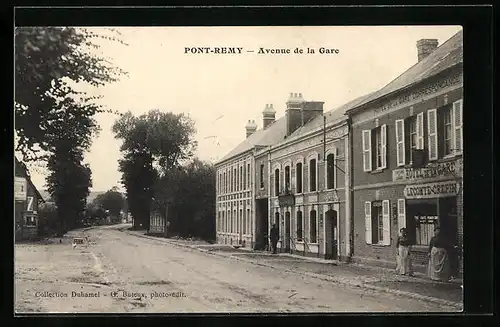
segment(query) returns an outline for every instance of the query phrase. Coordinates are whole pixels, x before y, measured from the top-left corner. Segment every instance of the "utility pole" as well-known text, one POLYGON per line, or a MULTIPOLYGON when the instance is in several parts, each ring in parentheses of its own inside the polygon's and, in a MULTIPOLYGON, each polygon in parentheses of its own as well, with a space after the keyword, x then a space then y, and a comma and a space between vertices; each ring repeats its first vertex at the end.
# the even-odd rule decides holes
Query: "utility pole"
POLYGON ((326 159, 326 116, 323 115, 324 124, 323 133, 323 147, 324 153, 323 158, 324 162, 328 161, 326 159))

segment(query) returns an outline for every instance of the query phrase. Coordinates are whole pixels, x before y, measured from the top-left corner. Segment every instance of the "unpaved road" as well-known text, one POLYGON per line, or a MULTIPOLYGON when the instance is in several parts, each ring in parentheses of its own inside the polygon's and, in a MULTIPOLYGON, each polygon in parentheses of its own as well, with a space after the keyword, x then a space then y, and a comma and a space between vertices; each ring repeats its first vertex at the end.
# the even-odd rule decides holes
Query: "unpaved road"
POLYGON ((293 273, 254 265, 175 246, 164 242, 130 235, 113 227, 101 227, 84 232, 89 236, 90 244, 73 249, 67 237, 62 244, 20 244, 15 246, 15 312, 163 312, 167 313, 192 312, 413 312, 452 311, 453 309, 426 302, 358 288, 354 289, 293 273))

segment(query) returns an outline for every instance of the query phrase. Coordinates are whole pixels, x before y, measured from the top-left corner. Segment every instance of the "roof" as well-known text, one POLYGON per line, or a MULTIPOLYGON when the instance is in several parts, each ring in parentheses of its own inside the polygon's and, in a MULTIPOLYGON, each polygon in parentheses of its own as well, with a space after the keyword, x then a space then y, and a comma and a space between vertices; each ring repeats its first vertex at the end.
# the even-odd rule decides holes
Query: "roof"
POLYGON ((266 146, 274 144, 278 142, 284 138, 286 134, 286 118, 282 117, 270 125, 265 129, 258 130, 248 137, 242 142, 221 159, 217 162, 220 163, 233 157, 259 146, 266 146))
POLYGON ((41 201, 45 202, 45 201, 40 193, 36 187, 33 183, 30 177, 29 172, 25 164, 17 159, 17 157, 15 157, 15 173, 20 173, 21 176, 24 177, 33 189, 38 197, 41 201))
POLYGON ((384 87, 371 94, 355 106, 360 106, 401 89, 422 81, 458 64, 463 62, 463 31, 461 30, 436 49, 425 58, 418 62, 403 73, 384 87))

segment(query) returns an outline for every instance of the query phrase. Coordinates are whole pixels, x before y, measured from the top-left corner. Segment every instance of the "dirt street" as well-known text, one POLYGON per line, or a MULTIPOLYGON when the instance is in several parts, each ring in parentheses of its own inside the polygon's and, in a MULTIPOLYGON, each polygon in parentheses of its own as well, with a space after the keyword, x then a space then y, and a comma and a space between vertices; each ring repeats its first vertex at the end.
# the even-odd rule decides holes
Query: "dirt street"
POLYGON ((383 312, 412 312, 451 311, 451 309, 430 303, 357 288, 351 288, 294 273, 253 265, 203 253, 194 249, 180 248, 159 240, 146 239, 125 233, 114 227, 100 227, 84 232, 89 239, 88 243, 73 248, 70 237, 63 238, 63 243, 41 244, 17 244, 15 248, 15 306, 16 312, 167 312, 383 312))

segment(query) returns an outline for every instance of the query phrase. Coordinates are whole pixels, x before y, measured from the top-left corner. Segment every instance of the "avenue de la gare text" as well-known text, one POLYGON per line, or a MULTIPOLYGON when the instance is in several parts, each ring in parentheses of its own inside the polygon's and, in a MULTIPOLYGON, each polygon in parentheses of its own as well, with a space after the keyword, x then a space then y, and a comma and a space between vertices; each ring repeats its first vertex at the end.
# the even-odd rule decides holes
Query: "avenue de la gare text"
POLYGON ((321 47, 317 49, 313 48, 300 48, 296 47, 295 49, 287 48, 266 48, 260 47, 256 50, 251 49, 245 51, 243 47, 184 47, 184 54, 241 54, 244 52, 250 53, 265 54, 313 54, 317 53, 322 54, 339 54, 340 50, 338 49, 321 47))

